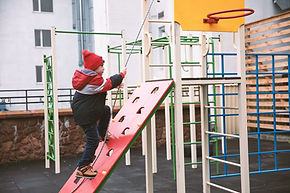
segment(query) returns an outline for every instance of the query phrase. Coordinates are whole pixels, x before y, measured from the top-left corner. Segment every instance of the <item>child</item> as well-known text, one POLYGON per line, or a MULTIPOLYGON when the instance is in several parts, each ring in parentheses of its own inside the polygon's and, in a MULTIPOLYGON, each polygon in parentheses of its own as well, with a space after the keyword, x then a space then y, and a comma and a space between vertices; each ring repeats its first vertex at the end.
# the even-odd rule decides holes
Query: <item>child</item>
POLYGON ((114 88, 120 86, 123 79, 126 74, 126 68, 119 74, 114 75, 105 80, 102 76, 104 69, 103 65, 104 61, 102 57, 83 49, 84 69, 80 71, 76 70, 72 79, 73 88, 76 89, 72 104, 72 110, 75 122, 77 124, 81 126, 86 136, 86 145, 82 156, 78 163, 78 167, 76 175, 78 177, 94 178, 97 173, 93 171, 90 165, 95 159, 95 151, 97 148, 101 138, 105 137, 111 116, 111 111, 109 106, 105 105, 106 91, 114 88))

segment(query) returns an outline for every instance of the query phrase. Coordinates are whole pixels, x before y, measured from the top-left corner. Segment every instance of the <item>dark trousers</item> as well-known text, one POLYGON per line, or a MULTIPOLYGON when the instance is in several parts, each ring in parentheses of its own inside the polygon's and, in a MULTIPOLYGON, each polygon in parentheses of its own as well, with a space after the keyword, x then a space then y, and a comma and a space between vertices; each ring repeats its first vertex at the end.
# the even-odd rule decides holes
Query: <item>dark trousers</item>
POLYGON ((89 125, 81 125, 86 137, 86 144, 85 149, 81 158, 78 163, 78 167, 81 167, 86 166, 93 162, 95 158, 95 152, 98 146, 99 142, 99 138, 100 136, 104 137, 108 128, 109 123, 111 116, 111 111, 109 106, 105 105, 104 108, 104 112, 103 114, 98 121, 98 123, 94 123, 89 125))

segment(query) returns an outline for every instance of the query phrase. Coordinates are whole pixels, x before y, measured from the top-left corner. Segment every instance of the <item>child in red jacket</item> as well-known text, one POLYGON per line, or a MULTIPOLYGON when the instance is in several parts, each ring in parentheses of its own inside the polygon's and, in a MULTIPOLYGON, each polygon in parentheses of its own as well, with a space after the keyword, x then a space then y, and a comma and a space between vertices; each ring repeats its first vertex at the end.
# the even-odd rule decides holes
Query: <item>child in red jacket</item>
POLYGON ((120 74, 113 75, 109 78, 105 79, 102 76, 104 69, 103 65, 104 61, 101 56, 99 56, 91 52, 85 50, 83 51, 84 65, 84 70, 76 70, 72 79, 72 84, 76 92, 75 92, 72 104, 72 109, 75 123, 81 126, 86 136, 86 146, 83 154, 78 163, 77 177, 95 178, 97 172, 93 171, 90 165, 95 159, 95 152, 101 139, 104 138, 108 127, 111 116, 111 111, 109 106, 105 105, 106 95, 106 91, 110 90, 121 85, 123 79, 126 74, 126 68, 124 68, 120 74))

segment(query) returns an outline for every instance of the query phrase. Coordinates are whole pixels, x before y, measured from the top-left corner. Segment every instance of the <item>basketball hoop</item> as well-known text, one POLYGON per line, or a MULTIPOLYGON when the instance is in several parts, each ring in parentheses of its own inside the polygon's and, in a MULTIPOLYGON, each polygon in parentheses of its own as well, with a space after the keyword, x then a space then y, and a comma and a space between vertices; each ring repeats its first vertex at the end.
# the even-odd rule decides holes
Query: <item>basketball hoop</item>
POLYGON ((254 13, 254 10, 249 8, 242 8, 240 9, 234 9, 226 10, 210 13, 207 15, 208 18, 203 19, 203 23, 208 23, 210 24, 215 23, 219 23, 217 22, 221 19, 230 19, 234 18, 243 17, 250 15, 254 13), (223 17, 212 16, 215 15, 224 13, 233 12, 238 12, 240 11, 248 11, 248 12, 243 14, 231 16, 221 16, 223 17))

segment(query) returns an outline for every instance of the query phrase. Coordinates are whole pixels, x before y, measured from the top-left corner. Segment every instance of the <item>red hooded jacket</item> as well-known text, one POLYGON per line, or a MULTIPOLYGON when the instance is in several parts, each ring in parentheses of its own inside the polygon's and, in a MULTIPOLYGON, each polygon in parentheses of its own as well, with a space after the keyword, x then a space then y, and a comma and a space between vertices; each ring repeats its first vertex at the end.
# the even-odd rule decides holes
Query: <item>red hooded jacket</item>
POLYGON ((72 84, 74 89, 76 89, 72 104, 72 108, 73 114, 76 124, 81 125, 86 125, 94 123, 100 118, 104 111, 104 107, 106 98, 106 91, 114 88, 121 84, 125 74, 122 73, 114 75, 109 78, 105 79, 100 75, 99 75, 94 71, 87 69, 80 70, 76 70, 72 79, 72 84))

